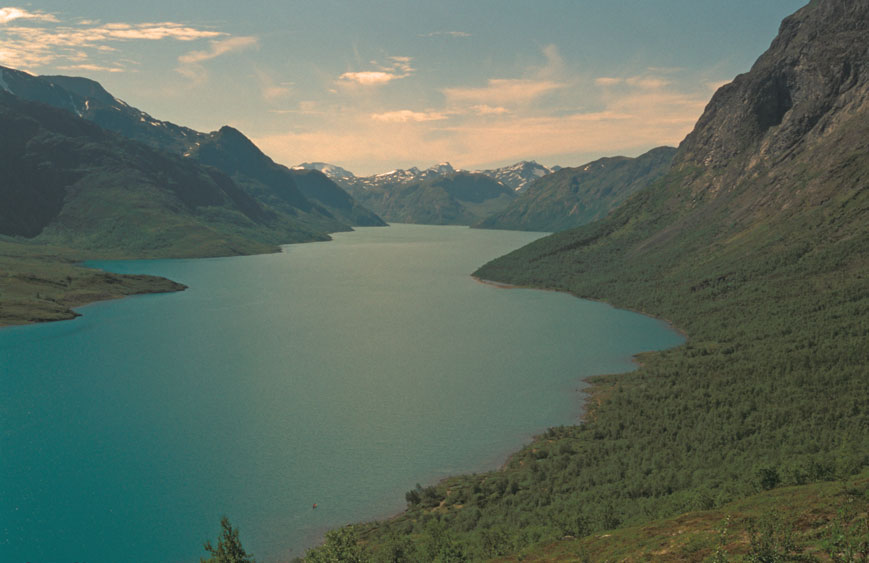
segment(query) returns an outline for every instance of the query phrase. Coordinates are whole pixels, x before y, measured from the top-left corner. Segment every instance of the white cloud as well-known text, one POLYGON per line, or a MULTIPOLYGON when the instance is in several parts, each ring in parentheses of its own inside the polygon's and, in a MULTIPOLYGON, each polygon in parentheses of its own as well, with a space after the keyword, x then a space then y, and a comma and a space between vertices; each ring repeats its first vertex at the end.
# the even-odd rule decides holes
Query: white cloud
POLYGON ((23 19, 38 20, 52 22, 57 22, 58 20, 55 16, 41 12, 29 12, 23 9, 12 7, 0 8, 0 24, 4 24, 17 19, 23 19))
POLYGON ((446 114, 432 111, 422 112, 417 112, 409 110, 399 110, 376 114, 372 114, 371 118, 378 121, 387 122, 396 122, 400 123, 413 122, 421 122, 442 120, 447 118, 446 114))
POLYGON ((339 80, 353 82, 363 85, 375 85, 384 84, 396 79, 403 77, 390 72, 378 71, 361 71, 359 72, 346 72, 340 75, 339 80))
POLYGON ((0 43, 0 64, 21 68, 29 68, 53 65, 60 67, 77 67, 83 70, 105 70, 118 71, 122 69, 121 62, 104 60, 108 55, 118 50, 117 45, 134 41, 148 41, 171 40, 187 42, 224 37, 227 33, 199 28, 176 22, 113 23, 102 23, 91 20, 79 20, 74 23, 63 23, 54 15, 41 12, 30 12, 17 8, 0 8, 0 24, 5 24, 2 28, 4 37, 0 43), (103 60, 90 60, 95 57, 102 56, 103 60))
POLYGON ((379 67, 377 70, 357 71, 349 71, 344 73, 339 76, 338 81, 338 85, 350 86, 354 85, 365 86, 376 86, 386 84, 392 81, 410 76, 416 70, 411 66, 412 58, 405 56, 393 56, 388 59, 392 62, 388 65, 379 65, 372 60, 372 64, 379 67))

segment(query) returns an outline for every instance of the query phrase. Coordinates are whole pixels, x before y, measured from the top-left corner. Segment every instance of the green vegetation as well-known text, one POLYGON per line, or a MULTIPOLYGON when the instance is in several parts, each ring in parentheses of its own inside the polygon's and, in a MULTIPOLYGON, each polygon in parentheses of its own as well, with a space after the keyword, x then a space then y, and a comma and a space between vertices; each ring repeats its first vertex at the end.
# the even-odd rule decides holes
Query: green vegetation
POLYGON ((474 226, 480 228, 508 229, 555 232, 583 225, 603 218, 632 194, 647 187, 667 172, 676 149, 671 147, 659 147, 635 158, 619 157, 603 158, 576 168, 565 168, 536 180, 505 209, 489 216, 474 226))
POLYGON ((186 287, 163 278, 143 275, 122 275, 109 273, 74 265, 83 258, 81 253, 62 248, 0 240, 0 326, 69 319, 79 316, 70 309, 92 302, 136 294, 179 291, 186 287))
POLYGON ((253 555, 247 554, 243 547, 239 538, 239 530, 231 525, 227 517, 223 516, 221 519, 221 533, 218 539, 217 547, 213 546, 210 541, 206 541, 203 548, 212 555, 207 559, 204 558, 200 559, 201 563, 254 563, 253 555))

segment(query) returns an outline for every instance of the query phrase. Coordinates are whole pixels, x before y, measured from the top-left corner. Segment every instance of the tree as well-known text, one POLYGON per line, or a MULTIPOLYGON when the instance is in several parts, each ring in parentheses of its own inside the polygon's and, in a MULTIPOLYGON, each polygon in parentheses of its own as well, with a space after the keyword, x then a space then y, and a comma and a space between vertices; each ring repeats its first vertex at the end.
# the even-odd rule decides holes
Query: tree
POLYGON ((238 529, 232 527, 227 517, 223 516, 221 520, 222 531, 218 539, 217 547, 212 546, 211 541, 206 541, 203 548, 212 555, 207 559, 201 558, 200 563, 255 563, 252 555, 247 554, 240 542, 238 529))

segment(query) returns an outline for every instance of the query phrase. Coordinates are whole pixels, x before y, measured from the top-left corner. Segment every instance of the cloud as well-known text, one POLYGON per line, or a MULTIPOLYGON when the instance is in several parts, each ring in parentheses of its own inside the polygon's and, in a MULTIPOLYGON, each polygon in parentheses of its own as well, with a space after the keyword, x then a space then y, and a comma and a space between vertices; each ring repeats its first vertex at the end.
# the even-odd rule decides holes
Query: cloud
POLYGON ((657 77, 649 76, 635 76, 625 79, 625 84, 647 90, 655 90, 663 88, 672 83, 668 80, 657 77))
POLYGON ((500 106, 494 107, 484 104, 480 104, 471 106, 471 110, 478 115, 500 115, 510 113, 508 109, 500 106))
POLYGON ((564 87, 564 84, 549 80, 519 79, 489 79, 486 87, 456 88, 444 88, 442 92, 450 105, 469 105, 501 107, 518 105, 531 103, 548 92, 564 87))
POLYGON ((598 77, 593 82, 598 86, 604 87, 625 86, 647 90, 660 90, 672 84, 671 81, 658 76, 648 75, 639 75, 628 77, 598 77))
POLYGON ((41 12, 30 12, 17 8, 0 8, 0 22, 3 26, 3 39, 0 43, 0 64, 24 69, 52 65, 60 67, 77 67, 83 70, 108 71, 116 72, 124 68, 119 61, 106 61, 109 54, 118 51, 118 45, 135 41, 151 41, 170 40, 186 42, 223 37, 228 34, 218 31, 198 28, 177 22, 102 23, 91 20, 79 20, 74 23, 62 23, 55 15, 41 12))
POLYGON ((84 71, 107 72, 113 73, 124 72, 125 69, 118 67, 113 67, 90 64, 80 64, 76 65, 59 66, 58 69, 66 71, 79 71, 84 70, 84 71))
POLYGON ((192 51, 178 57, 179 63, 186 64, 195 64, 210 60, 230 52, 238 51, 253 47, 258 45, 258 38, 249 36, 242 36, 221 40, 211 41, 209 49, 196 51, 192 51))
POLYGON ((466 32, 460 31, 436 31, 424 34, 420 34, 419 37, 451 37, 460 38, 469 37, 472 35, 466 32))
POLYGON ((377 70, 357 71, 349 71, 344 73, 339 76, 338 81, 339 85, 348 86, 377 86, 386 84, 392 81, 410 76, 416 70, 411 66, 412 58, 405 56, 393 56, 388 59, 392 62, 388 65, 378 65, 375 61, 371 61, 373 65, 379 67, 377 70))
POLYGON ((599 86, 603 86, 605 87, 618 85, 623 83, 625 79, 613 77, 599 77, 594 80, 595 84, 599 86))
POLYGON ((403 123, 410 122, 421 122, 442 120, 447 118, 446 114, 432 111, 422 112, 417 112, 409 110, 399 110, 376 114, 372 114, 371 118, 378 121, 403 123))
POLYGON ((38 20, 52 22, 56 22, 58 21, 56 17, 50 14, 46 14, 42 12, 29 12, 20 8, 10 7, 0 8, 0 24, 4 24, 17 19, 23 19, 38 20))
POLYGON ((346 72, 340 75, 339 80, 353 82, 363 85, 375 85, 384 84, 401 77, 403 77, 389 72, 379 71, 362 71, 358 72, 346 72))

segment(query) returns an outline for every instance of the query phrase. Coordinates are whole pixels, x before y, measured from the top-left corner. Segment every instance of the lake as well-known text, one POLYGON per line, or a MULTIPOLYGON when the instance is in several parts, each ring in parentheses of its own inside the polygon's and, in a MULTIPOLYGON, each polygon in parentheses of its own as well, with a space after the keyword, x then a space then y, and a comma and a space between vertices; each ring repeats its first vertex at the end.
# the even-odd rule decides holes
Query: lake
POLYGON ((550 426, 575 423, 581 413, 583 377, 629 370, 633 353, 676 346, 683 338, 658 320, 555 292, 499 288, 475 282, 468 274, 484 263, 543 235, 532 233, 408 225, 335 234, 332 242, 285 246, 280 254, 214 259, 105 262, 91 265, 113 271, 162 275, 190 286, 182 293, 140 296, 83 307, 78 320, 0 329, 0 560, 14 562, 199 561, 204 540, 216 538, 223 513, 240 529, 242 544, 261 561, 284 561, 302 554, 332 526, 394 514, 404 507, 404 492, 453 474, 496 469, 510 453, 550 426))

